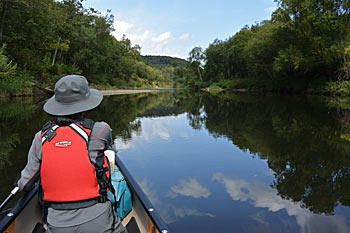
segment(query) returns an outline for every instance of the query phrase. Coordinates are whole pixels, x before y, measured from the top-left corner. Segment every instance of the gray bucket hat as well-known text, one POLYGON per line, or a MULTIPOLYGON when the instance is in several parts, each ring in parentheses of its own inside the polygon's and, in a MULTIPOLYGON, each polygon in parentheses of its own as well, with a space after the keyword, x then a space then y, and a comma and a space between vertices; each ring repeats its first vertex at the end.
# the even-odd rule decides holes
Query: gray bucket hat
POLYGON ((103 96, 101 92, 95 89, 91 89, 89 88, 87 79, 83 76, 77 75, 66 75, 56 82, 54 91, 55 93, 45 104, 43 107, 44 111, 52 115, 60 116, 69 115, 90 110, 96 107, 102 102, 103 96))

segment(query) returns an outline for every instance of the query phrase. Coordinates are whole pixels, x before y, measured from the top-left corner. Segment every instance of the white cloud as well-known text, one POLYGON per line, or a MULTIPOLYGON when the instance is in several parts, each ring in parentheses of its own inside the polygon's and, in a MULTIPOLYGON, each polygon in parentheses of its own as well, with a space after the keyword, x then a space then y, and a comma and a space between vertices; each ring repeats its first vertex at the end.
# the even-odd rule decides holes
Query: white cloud
POLYGON ((127 34, 126 36, 131 40, 133 44, 138 44, 140 45, 149 40, 149 38, 151 38, 153 34, 153 32, 148 30, 144 30, 146 31, 142 31, 144 32, 140 34, 127 34))
POLYGON ((128 33, 128 32, 135 26, 127 22, 118 20, 115 20, 113 26, 115 30, 113 34, 117 39, 121 39, 123 35, 128 33))
POLYGON ((130 39, 133 45, 139 45, 141 48, 141 54, 146 55, 165 55, 183 58, 185 58, 188 52, 188 48, 180 44, 190 39, 190 35, 186 32, 178 37, 174 36, 171 31, 162 32, 158 33, 154 31, 123 20, 115 20, 114 25, 113 24, 115 30, 113 34, 119 41, 124 35, 130 39))
POLYGON ((191 36, 187 33, 183 34, 177 39, 182 40, 188 40, 190 37, 191 36))
POLYGON ((171 32, 165 32, 163 33, 158 36, 152 37, 152 41, 155 42, 159 42, 157 43, 163 42, 167 42, 171 37, 171 32))
MULTIPOLYGON (((217 173, 212 176, 213 180, 222 183, 225 187, 227 192, 233 200, 240 201, 250 201, 255 207, 266 208, 270 211, 275 212, 284 209, 289 216, 295 216, 297 222, 301 229, 301 232, 314 232, 321 233, 332 232, 337 233, 346 232, 350 227, 345 218, 341 216, 333 216, 317 215, 304 208, 300 207, 299 203, 294 203, 288 200, 283 199, 277 195, 276 190, 260 182, 255 182, 251 183, 245 180, 230 178, 221 173, 217 173)), ((259 222, 264 222, 263 217, 259 215, 252 216, 252 218, 259 222)))
POLYGON ((185 196, 190 196, 196 198, 205 197, 203 198, 208 198, 211 194, 210 190, 207 188, 203 186, 195 179, 192 178, 188 180, 190 181, 180 180, 178 185, 174 185, 170 188, 172 192, 168 193, 168 197, 175 197, 179 195, 179 194, 185 196))

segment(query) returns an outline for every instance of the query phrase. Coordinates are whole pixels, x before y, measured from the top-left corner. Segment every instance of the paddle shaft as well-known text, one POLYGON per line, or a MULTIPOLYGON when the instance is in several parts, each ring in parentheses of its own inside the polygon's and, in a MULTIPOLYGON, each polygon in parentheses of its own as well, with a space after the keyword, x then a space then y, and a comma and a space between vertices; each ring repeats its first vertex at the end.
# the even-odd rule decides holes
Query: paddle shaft
POLYGON ((16 186, 7 197, 1 204, 0 207, 0 211, 2 211, 3 207, 13 198, 18 191, 19 189, 20 188, 16 186))

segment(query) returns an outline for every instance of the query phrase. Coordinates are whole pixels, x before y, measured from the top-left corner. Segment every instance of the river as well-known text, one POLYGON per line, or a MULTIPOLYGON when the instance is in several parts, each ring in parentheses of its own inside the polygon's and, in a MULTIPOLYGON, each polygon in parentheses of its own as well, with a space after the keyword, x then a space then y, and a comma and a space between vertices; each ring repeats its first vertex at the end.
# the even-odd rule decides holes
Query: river
MULTIPOLYGON (((158 93, 146 93, 130 95, 106 96, 100 106, 87 113, 87 117, 100 121, 107 121, 113 129, 114 147, 118 150, 118 154, 140 185, 173 233, 194 233, 261 232, 350 233, 350 99, 313 96, 297 96, 268 94, 226 93, 211 94, 203 92, 162 91, 158 93)), ((0 153, 0 169, 1 173, 0 198, 4 199, 12 187, 13 182, 26 163, 27 152, 31 144, 33 135, 50 117, 42 111, 43 101, 34 101, 30 99, 0 100, 0 141, 2 149, 0 153)))

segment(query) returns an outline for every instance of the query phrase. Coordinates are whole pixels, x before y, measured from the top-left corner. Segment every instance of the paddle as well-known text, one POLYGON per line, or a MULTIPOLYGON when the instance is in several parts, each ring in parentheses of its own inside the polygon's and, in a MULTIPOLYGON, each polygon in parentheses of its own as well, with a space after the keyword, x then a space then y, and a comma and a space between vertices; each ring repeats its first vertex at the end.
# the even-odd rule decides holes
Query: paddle
POLYGON ((1 212, 4 206, 13 198, 20 188, 16 186, 17 187, 14 187, 10 194, 9 194, 5 200, 1 203, 0 208, 0 212, 1 212))

